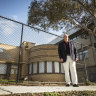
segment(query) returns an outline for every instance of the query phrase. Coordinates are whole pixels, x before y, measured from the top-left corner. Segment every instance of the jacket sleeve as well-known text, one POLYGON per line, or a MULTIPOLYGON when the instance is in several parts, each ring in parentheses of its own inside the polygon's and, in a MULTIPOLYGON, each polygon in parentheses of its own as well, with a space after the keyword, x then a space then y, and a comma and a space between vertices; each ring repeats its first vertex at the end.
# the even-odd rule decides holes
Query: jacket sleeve
MULTIPOLYGON (((77 50, 76 48, 75 45, 74 45, 74 54, 75 54, 75 58, 77 58, 77 50)), ((73 43, 74 44, 74 43, 73 43)))
POLYGON ((60 60, 62 57, 63 59, 62 55, 60 43, 59 43, 58 48, 58 52, 60 60))
POLYGON ((76 60, 77 57, 77 50, 75 46, 74 42, 71 42, 71 43, 73 46, 74 53, 75 57, 76 60))

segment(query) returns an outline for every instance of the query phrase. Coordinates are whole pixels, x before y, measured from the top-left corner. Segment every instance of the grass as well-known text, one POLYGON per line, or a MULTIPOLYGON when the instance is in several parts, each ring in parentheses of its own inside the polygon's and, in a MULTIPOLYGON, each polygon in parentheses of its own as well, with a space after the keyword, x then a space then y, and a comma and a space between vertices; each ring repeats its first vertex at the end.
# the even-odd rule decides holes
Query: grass
MULTIPOLYGON (((16 86, 16 80, 12 80, 0 79, 0 84, 3 85, 7 84, 10 85, 15 84, 16 86)), ((20 79, 19 83, 23 83, 22 79, 21 81, 20 79)))
POLYGON ((53 92, 48 92, 44 93, 41 95, 39 96, 96 96, 96 92, 94 91, 68 91, 66 92, 57 92, 51 93, 53 92))
POLYGON ((66 92, 52 92, 38 93, 23 93, 19 94, 21 93, 17 94, 3 95, 0 95, 1 96, 96 96, 96 92, 94 91, 68 91, 66 92))

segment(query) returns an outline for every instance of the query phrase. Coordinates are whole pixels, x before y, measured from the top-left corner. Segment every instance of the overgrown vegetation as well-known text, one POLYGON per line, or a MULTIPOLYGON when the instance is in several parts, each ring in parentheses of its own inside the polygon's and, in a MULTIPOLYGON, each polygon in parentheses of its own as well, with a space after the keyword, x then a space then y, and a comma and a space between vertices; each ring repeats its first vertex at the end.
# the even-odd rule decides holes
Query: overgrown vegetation
POLYGON ((16 82, 16 80, 12 80, 0 79, 0 84, 15 84, 16 82))
POLYGON ((96 96, 96 91, 69 91, 65 92, 52 92, 38 93, 30 93, 16 94, 4 95, 0 95, 1 96, 96 96))
MULTIPOLYGON (((11 84, 16 84, 16 80, 12 80, 0 79, 0 83, 1 85, 5 84, 3 85, 8 84, 8 85, 11 84)), ((23 83, 22 79, 21 81, 20 79, 19 83, 23 83)))
POLYGON ((82 78, 82 79, 84 83, 84 84, 88 86, 88 85, 92 85, 92 82, 88 80, 87 80, 84 78, 82 78))

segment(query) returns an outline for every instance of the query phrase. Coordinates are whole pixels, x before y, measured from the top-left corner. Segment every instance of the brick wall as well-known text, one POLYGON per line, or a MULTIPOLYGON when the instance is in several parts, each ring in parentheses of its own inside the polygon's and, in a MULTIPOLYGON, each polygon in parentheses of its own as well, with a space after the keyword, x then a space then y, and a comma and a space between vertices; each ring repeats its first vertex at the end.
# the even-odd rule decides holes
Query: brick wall
POLYGON ((64 82, 65 80, 64 74, 35 74, 37 75, 33 75, 29 76, 32 78, 32 81, 37 81, 50 82, 48 81, 55 82, 64 82))

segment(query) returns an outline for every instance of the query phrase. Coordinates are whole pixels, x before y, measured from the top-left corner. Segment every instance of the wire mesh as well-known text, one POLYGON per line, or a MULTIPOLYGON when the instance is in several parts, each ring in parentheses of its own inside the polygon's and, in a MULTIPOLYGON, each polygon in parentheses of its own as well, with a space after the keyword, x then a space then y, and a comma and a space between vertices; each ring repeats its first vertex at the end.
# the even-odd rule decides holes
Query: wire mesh
MULTIPOLYGON (((45 31, 37 28, 31 27, 25 24, 6 18, 0 16, 0 81, 12 81, 19 82, 20 80, 24 80, 44 82, 63 82, 63 84, 65 80, 64 77, 64 69, 62 63, 61 64, 58 55, 58 43, 62 40, 63 40, 62 36, 64 35, 59 36, 50 32, 45 31)), ((88 80, 95 81, 94 77, 96 77, 95 74, 95 72, 91 69, 96 69, 95 64, 96 66, 96 62, 95 58, 96 54, 96 49, 95 47, 90 45, 91 43, 92 42, 88 39, 84 40, 82 40, 82 42, 78 40, 72 40, 74 43, 76 47, 78 52, 77 51, 78 59, 79 59, 77 63, 77 70, 79 81, 81 81, 85 79, 88 80)))
POLYGON ((17 66, 19 58, 18 59, 19 51, 20 42, 21 36, 20 38, 21 34, 21 28, 22 28, 21 24, 19 24, 10 20, 5 19, 0 17, 0 67, 2 70, 0 72, 0 81, 3 81, 1 82, 5 81, 5 82, 9 80, 16 81, 17 76, 17 72, 18 66, 17 66), (14 66, 16 67, 13 67, 14 66))

